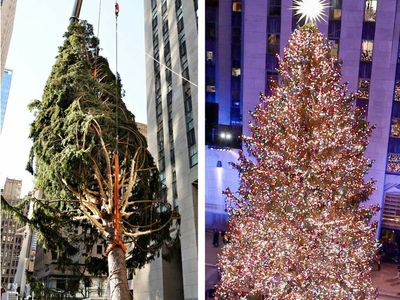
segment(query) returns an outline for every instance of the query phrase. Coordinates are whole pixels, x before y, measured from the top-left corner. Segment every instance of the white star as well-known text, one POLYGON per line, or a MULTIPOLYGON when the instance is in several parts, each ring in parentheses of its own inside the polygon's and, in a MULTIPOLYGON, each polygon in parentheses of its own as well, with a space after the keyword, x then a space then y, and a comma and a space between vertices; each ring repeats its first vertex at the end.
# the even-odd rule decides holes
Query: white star
POLYGON ((305 23, 316 23, 316 21, 324 20, 325 15, 324 9, 329 7, 329 5, 324 1, 326 0, 294 0, 294 4, 292 8, 296 11, 295 15, 300 15, 300 17, 299 21, 303 19, 305 19, 305 23))

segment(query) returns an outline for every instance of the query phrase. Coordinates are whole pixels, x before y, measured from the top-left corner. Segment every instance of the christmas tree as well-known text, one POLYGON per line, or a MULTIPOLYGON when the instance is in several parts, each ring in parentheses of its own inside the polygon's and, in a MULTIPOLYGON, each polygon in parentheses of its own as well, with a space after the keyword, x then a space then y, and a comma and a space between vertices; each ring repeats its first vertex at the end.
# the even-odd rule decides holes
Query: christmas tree
POLYGON ((376 207, 363 207, 363 203, 373 191, 373 182, 363 179, 372 164, 364 155, 372 129, 362 116, 362 112, 353 108, 354 95, 348 94, 346 85, 341 83, 340 65, 337 58, 332 55, 328 42, 314 24, 308 24, 294 31, 284 52, 284 56, 279 65, 280 83, 274 87, 270 96, 261 96, 260 102, 252 114, 254 121, 250 124, 251 136, 243 138, 248 154, 240 153, 239 162, 232 165, 240 172, 240 186, 236 195, 227 188, 226 195, 231 202, 228 238, 230 242, 223 248, 219 259, 220 283, 217 289, 216 299, 238 299, 242 297, 263 297, 270 299, 375 299, 376 290, 372 285, 370 264, 375 252, 375 225, 369 223, 376 207))
POLYGON ((173 219, 178 217, 169 204, 159 196, 160 185, 159 174, 144 137, 137 128, 134 115, 127 109, 123 101, 123 89, 118 74, 114 75, 110 69, 107 59, 99 55, 99 41, 93 33, 93 27, 85 21, 74 21, 69 27, 45 87, 42 99, 31 102, 31 107, 35 112, 35 118, 31 126, 30 137, 33 143, 27 169, 35 174, 35 185, 43 191, 42 199, 26 199, 19 207, 11 207, 2 199, 5 206, 23 223, 27 223, 38 232, 40 241, 46 248, 57 252, 61 264, 73 263, 71 259, 79 250, 82 242, 88 247, 101 242, 107 244, 106 257, 98 258, 87 256, 85 267, 93 273, 106 272, 108 265, 110 299, 130 299, 126 268, 139 268, 158 256, 162 246, 171 241, 170 230, 173 219), (35 203, 31 220, 21 213, 31 200, 35 203), (74 229, 81 228, 88 234, 77 234, 74 229))

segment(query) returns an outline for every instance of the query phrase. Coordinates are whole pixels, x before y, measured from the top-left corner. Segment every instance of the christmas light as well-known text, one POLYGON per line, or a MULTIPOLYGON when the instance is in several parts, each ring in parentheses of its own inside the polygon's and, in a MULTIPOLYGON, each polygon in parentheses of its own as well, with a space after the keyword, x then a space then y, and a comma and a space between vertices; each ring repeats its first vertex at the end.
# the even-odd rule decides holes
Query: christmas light
POLYGON ((332 56, 329 43, 313 24, 308 24, 293 32, 279 65, 280 85, 273 88, 271 97, 261 96, 259 104, 252 114, 254 120, 250 125, 251 135, 242 138, 247 151, 240 152, 239 161, 232 165, 240 172, 240 186, 236 193, 226 189, 226 195, 231 205, 228 209, 230 215, 227 236, 230 242, 223 247, 218 263, 221 279, 216 292, 216 299, 237 299, 255 297, 269 299, 323 300, 340 299, 368 300, 376 299, 376 291, 372 284, 370 263, 375 254, 375 225, 369 222, 377 207, 361 207, 373 190, 373 180, 365 181, 364 177, 371 165, 371 161, 364 155, 372 129, 364 119, 359 109, 353 110, 354 95, 349 95, 346 86, 341 83, 340 66, 336 57, 332 56))
POLYGON ((294 4, 292 8, 296 11, 295 15, 300 15, 300 17, 299 21, 303 19, 305 19, 305 23, 316 23, 316 21, 324 20, 324 17, 326 17, 324 10, 325 9, 329 7, 325 2, 325 0, 294 0, 294 4))

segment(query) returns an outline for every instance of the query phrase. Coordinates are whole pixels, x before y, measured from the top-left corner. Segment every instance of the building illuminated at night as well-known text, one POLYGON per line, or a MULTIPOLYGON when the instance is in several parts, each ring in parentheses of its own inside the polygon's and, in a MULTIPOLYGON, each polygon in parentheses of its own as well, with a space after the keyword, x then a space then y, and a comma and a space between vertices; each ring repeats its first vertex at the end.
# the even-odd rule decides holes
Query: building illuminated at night
MULTIPOLYGON (((215 265, 221 242, 215 247, 214 242, 217 238, 221 241, 221 234, 214 234, 226 230, 225 199, 221 192, 228 186, 235 190, 238 184, 237 172, 228 165, 228 161, 237 161, 237 149, 242 148, 236 137, 240 134, 249 134, 248 123, 251 119, 249 112, 257 105, 260 93, 270 93, 271 82, 279 80, 277 71, 278 63, 277 54, 283 57, 283 50, 292 31, 302 23, 291 8, 294 2, 290 0, 206 0, 206 53, 205 57, 206 87, 206 257, 206 291, 210 290, 218 280, 218 276, 215 265)), ((384 240, 395 239, 400 243, 400 218, 397 214, 400 206, 400 2, 395 0, 326 0, 329 7, 325 8, 326 20, 318 23, 319 29, 328 39, 331 44, 333 54, 337 55, 342 62, 342 75, 348 86, 350 92, 361 91, 354 105, 364 108, 366 119, 375 126, 366 155, 375 162, 366 177, 376 179, 376 189, 366 204, 377 204, 383 209, 373 217, 378 223, 377 237, 384 240)))

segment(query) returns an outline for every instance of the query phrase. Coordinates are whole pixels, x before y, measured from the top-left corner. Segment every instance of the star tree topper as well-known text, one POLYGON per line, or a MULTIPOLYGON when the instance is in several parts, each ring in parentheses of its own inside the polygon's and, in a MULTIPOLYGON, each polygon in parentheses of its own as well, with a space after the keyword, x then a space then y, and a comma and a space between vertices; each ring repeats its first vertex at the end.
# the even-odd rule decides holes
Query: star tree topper
POLYGON ((294 4, 292 8, 292 9, 296 11, 294 15, 300 15, 300 17, 299 21, 300 21, 305 18, 305 23, 311 23, 315 24, 318 21, 322 21, 326 15, 324 11, 324 10, 330 6, 324 1, 326 0, 294 0, 294 4))

